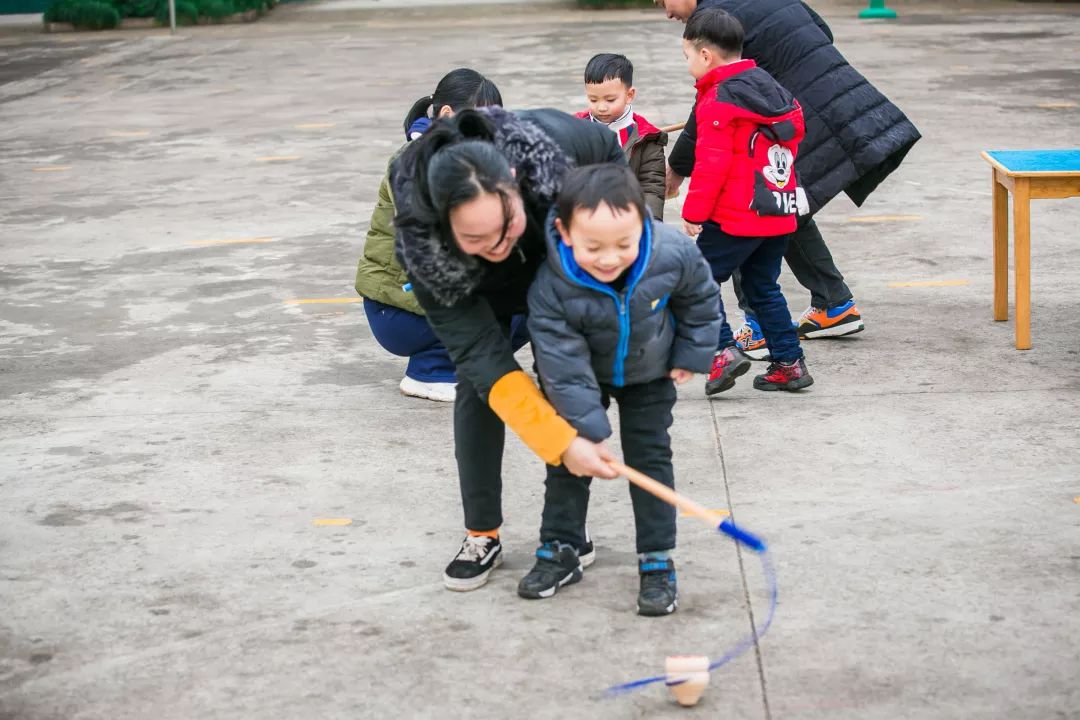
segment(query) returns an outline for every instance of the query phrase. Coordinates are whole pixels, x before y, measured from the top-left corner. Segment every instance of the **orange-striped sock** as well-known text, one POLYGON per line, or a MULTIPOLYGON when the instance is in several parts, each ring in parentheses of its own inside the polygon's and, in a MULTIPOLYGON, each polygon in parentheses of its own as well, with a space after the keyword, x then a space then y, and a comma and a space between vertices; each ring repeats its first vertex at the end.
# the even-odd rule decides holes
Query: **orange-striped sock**
POLYGON ((486 531, 478 531, 467 529, 468 535, 473 536, 483 536, 498 540, 499 536, 499 529, 497 528, 492 530, 486 531))

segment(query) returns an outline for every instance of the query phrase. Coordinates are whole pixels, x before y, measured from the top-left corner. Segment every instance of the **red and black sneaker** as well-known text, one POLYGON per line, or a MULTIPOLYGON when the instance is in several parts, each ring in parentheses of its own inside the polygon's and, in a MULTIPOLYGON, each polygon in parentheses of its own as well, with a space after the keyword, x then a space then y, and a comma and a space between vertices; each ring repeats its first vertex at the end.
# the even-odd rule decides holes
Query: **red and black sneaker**
POLYGON ((754 384, 755 389, 769 391, 797 391, 812 385, 814 381, 809 373, 804 360, 800 359, 790 363, 773 362, 769 366, 766 373, 755 377, 754 384))
POLYGON ((706 395, 710 396, 727 390, 734 386, 736 378, 746 373, 752 365, 750 358, 740 349, 736 346, 731 346, 715 353, 711 370, 706 381, 706 395))

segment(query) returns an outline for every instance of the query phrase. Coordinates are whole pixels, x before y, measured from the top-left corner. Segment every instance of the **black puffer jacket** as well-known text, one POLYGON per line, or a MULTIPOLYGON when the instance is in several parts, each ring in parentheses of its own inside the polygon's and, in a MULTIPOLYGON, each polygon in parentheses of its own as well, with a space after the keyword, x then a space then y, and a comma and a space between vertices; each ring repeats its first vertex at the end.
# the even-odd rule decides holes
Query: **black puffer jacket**
POLYGON ((674 228, 648 218, 644 223, 637 261, 629 268, 624 289, 619 292, 589 276, 574 260, 573 251, 563 243, 555 229, 553 212, 548 227, 548 256, 529 292, 529 329, 540 376, 547 396, 558 411, 581 435, 595 442, 611 436, 611 428, 601 400, 600 384, 618 387, 649 382, 666 376, 673 367, 703 373, 709 371, 720 327, 719 288, 695 243, 674 228))
POLYGON ((509 259, 497 264, 460 253, 453 238, 443 237, 438 228, 425 226, 411 213, 415 147, 423 140, 412 143, 391 168, 391 183, 398 212, 395 218, 397 254, 433 329, 448 350, 459 371, 486 401, 491 386, 506 374, 520 369, 503 326, 512 314, 525 313, 527 290, 546 254, 543 225, 559 191, 565 172, 573 166, 610 162, 627 164, 615 134, 605 127, 553 109, 510 112, 493 106, 479 109, 494 124, 496 146, 515 170, 527 217, 527 228, 509 259))
MULTIPOLYGON (((853 68, 835 47, 829 26, 801 0, 699 0, 698 9, 718 7, 738 18, 745 28, 744 57, 754 60, 797 98, 803 108, 807 135, 799 147, 798 169, 800 184, 808 195, 811 212, 816 212, 842 191, 860 206, 872 191, 897 167, 921 135, 905 114, 853 68)), ((669 157, 669 164, 679 175, 690 176, 694 164, 695 120, 693 113, 669 157)))

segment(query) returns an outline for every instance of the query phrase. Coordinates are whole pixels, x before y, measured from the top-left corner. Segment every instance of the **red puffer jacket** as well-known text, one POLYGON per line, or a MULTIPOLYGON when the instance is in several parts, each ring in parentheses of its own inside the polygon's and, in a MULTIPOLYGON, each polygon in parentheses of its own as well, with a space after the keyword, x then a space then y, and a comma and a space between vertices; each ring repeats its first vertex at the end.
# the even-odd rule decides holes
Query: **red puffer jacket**
POLYGON ((805 133, 802 110, 795 98, 751 60, 744 60, 715 68, 697 82, 698 95, 695 111, 697 126, 696 158, 689 189, 682 211, 685 221, 697 224, 710 220, 719 224, 724 232, 735 236, 767 237, 793 233, 796 229, 796 216, 800 206, 795 163, 798 145, 805 133))

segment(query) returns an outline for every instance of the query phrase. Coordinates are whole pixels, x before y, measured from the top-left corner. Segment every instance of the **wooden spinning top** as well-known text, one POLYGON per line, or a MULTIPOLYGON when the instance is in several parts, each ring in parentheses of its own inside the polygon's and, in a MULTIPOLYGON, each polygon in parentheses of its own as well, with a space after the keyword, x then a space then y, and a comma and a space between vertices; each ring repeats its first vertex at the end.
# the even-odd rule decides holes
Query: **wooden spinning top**
POLYGON ((703 693, 709 682, 709 659, 704 656, 668 656, 666 660, 666 683, 680 706, 689 707, 696 705, 703 693))

